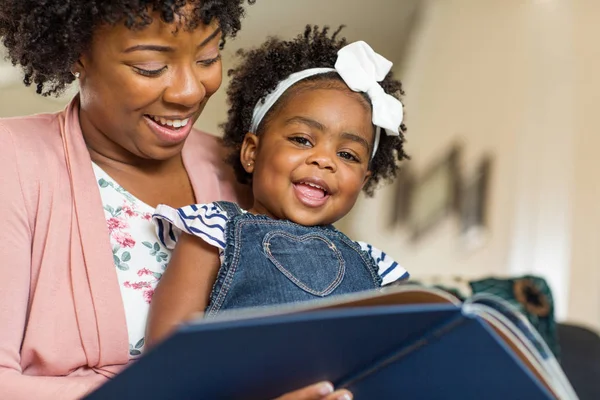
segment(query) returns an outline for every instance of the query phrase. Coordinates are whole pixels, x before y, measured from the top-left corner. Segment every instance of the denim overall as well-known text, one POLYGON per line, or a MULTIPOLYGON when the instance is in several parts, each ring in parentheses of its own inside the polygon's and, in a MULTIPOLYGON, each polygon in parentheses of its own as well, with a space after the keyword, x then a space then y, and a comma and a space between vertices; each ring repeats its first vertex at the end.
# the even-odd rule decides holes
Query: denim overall
POLYGON ((247 307, 263 306, 311 300, 328 296, 379 288, 381 281, 375 261, 353 241, 332 226, 307 227, 284 220, 275 220, 265 216, 245 213, 234 203, 216 202, 227 213, 229 220, 226 226, 226 242, 223 261, 211 293, 209 306, 204 314, 208 317, 213 316, 222 310, 247 307))

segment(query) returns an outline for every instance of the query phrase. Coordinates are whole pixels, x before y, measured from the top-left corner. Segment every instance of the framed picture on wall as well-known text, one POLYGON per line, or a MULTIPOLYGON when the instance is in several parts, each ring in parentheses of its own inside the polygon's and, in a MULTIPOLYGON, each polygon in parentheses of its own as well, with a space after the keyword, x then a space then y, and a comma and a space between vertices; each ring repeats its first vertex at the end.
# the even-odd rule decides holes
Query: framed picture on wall
POLYGON ((461 193, 460 219, 461 235, 466 246, 470 248, 474 248, 480 246, 485 240, 487 236, 488 220, 488 202, 491 170, 492 162, 491 157, 488 156, 483 158, 473 173, 464 182, 461 193))
POLYGON ((393 228, 397 226, 406 224, 410 216, 411 198, 412 193, 415 182, 414 176, 410 167, 410 164, 405 164, 398 173, 396 180, 394 182, 394 195, 393 206, 391 211, 391 215, 389 219, 389 227, 393 228))
POLYGON ((438 162, 433 164, 412 186, 408 222, 413 240, 417 240, 449 214, 458 210, 459 202, 460 175, 458 162, 460 150, 458 146, 453 146, 438 162))

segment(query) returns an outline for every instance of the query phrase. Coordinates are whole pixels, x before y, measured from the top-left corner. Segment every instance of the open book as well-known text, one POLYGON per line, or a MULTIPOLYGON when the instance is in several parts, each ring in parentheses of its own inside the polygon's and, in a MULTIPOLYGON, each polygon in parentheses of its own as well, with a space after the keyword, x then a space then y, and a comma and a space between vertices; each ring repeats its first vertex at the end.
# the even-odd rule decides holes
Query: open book
POLYGON ((530 323, 507 303, 491 296, 479 295, 463 303, 444 291, 413 285, 401 285, 289 306, 258 308, 225 312, 214 318, 198 320, 182 328, 114 379, 90 395, 89 399, 145 398, 150 399, 267 399, 321 380, 331 380, 336 387, 350 389, 357 399, 442 399, 449 398, 472 399, 578 399, 554 356, 530 323))

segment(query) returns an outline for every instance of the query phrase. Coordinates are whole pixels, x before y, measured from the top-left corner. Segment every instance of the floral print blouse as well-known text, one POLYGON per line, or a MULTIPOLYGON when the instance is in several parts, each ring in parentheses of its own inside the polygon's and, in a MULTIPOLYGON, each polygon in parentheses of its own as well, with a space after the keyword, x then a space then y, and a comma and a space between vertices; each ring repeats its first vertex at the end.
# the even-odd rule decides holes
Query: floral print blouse
POLYGON ((146 324, 151 299, 155 288, 170 259, 171 251, 164 247, 157 238, 155 228, 152 222, 153 208, 130 194, 94 163, 93 167, 99 188, 110 237, 114 263, 124 305, 129 339, 129 350, 130 358, 135 358, 143 353, 146 324))

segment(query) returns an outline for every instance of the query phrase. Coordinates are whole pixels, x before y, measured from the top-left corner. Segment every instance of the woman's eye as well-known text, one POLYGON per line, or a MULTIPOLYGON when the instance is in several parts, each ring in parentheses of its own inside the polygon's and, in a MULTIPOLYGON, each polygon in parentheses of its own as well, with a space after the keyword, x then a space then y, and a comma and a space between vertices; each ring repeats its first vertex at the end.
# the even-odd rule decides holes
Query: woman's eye
POLYGON ((214 58, 205 60, 204 60, 199 61, 197 62, 203 66, 207 67, 212 65, 219 61, 221 59, 221 55, 220 54, 214 58))
POLYGON ((310 141, 307 139, 303 137, 291 137, 290 139, 291 141, 299 144, 305 146, 310 146, 312 145, 310 141))
POLYGON ((341 152, 337 154, 342 158, 346 160, 355 162, 359 162, 361 161, 357 157, 352 154, 348 152, 341 152))
POLYGON ((133 67, 135 71, 141 75, 149 77, 154 77, 158 76, 168 68, 165 66, 159 69, 153 70, 151 70, 144 69, 137 67, 133 67))

